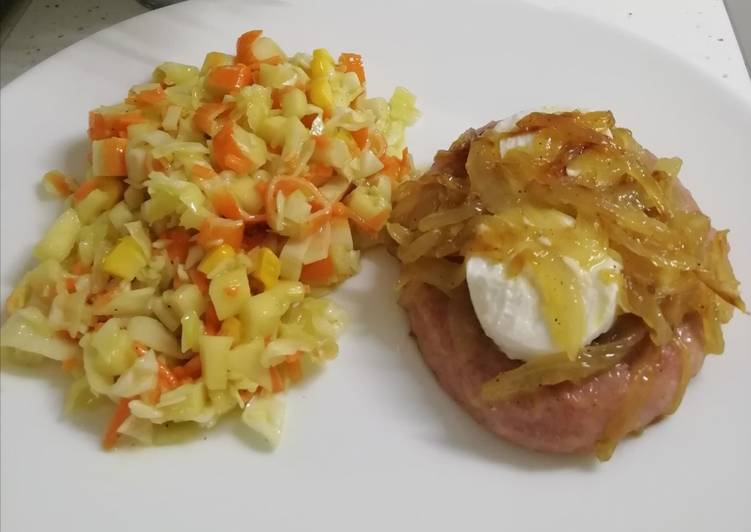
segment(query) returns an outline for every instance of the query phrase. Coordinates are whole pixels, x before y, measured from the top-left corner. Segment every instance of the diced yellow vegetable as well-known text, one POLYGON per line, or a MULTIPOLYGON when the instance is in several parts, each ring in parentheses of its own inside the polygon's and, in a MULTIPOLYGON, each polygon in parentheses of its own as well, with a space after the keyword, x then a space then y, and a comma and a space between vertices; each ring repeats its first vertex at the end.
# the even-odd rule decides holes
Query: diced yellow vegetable
POLYGON ((198 266, 198 270, 205 274, 209 274, 218 268, 221 264, 234 258, 235 252, 231 246, 227 244, 219 245, 206 255, 198 266))
POLYGON ((206 385, 209 390, 222 390, 227 388, 228 364, 229 354, 234 338, 222 336, 213 336, 203 335, 199 341, 199 347, 203 379, 206 385))
POLYGON ((245 268, 239 268, 222 273, 211 281, 209 289, 209 295, 216 311, 217 316, 221 321, 237 314, 250 297, 250 290, 247 275, 245 268))
POLYGON ((66 258, 73 248, 81 228, 81 223, 76 211, 72 209, 68 209, 59 216, 45 234, 35 247, 33 253, 36 258, 41 261, 48 259, 52 259, 59 262, 66 258))
POLYGON ((329 52, 326 49, 321 48, 313 50, 312 57, 310 67, 310 74, 313 79, 320 78, 326 78, 335 71, 334 66, 335 64, 333 59, 329 52))
POLYGON ((269 373, 260 365, 260 357, 264 349, 265 343, 263 338, 257 337, 249 342, 241 344, 235 347, 229 352, 228 363, 230 372, 241 376, 259 384, 260 375, 263 373, 269 373))
POLYGON ((333 92, 329 81, 325 78, 312 79, 310 83, 309 94, 311 103, 325 110, 330 110, 333 105, 333 92))
POLYGON ((172 292, 169 298, 169 304, 182 316, 195 312, 198 316, 204 312, 206 304, 199 288, 194 284, 183 284, 172 292))
POLYGON ((233 316, 223 321, 221 327, 219 331, 219 335, 222 336, 231 337, 233 340, 233 346, 240 342, 241 338, 241 329, 242 325, 239 319, 233 316))
POLYGON ((266 290, 270 289, 276 284, 279 279, 281 268, 280 260, 272 250, 266 247, 262 247, 259 252, 257 265, 251 274, 253 278, 261 282, 266 290))
POLYGON ((147 265, 147 260, 138 242, 131 236, 127 236, 120 239, 117 245, 108 253, 103 262, 102 266, 103 270, 112 275, 120 277, 126 280, 132 280, 141 268, 147 265))
POLYGON ((199 348, 199 341, 203 334, 203 326, 198 314, 194 311, 192 311, 182 316, 181 321, 181 351, 184 353, 190 350, 197 351, 199 348))

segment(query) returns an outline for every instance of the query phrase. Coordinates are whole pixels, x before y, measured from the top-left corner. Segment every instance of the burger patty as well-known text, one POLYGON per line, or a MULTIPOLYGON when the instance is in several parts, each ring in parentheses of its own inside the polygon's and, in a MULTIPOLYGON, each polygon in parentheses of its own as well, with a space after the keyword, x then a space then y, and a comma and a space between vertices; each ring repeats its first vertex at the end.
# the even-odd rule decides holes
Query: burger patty
POLYGON ((518 445, 540 451, 563 453, 590 453, 605 436, 610 424, 623 414, 628 415, 622 422, 617 438, 642 429, 668 412, 682 391, 681 386, 684 376, 684 359, 690 364, 690 376, 694 376, 701 368, 704 357, 698 325, 688 321, 676 329, 674 341, 662 347, 656 347, 647 341, 624 361, 607 370, 575 383, 568 382, 547 386, 494 403, 484 403, 479 396, 481 386, 501 373, 517 367, 520 363, 509 359, 485 334, 475 315, 466 287, 451 298, 432 286, 422 284, 410 287, 402 301, 424 360, 442 387, 481 424, 494 433, 518 445), (685 359, 681 354, 681 348, 687 350, 685 359), (638 394, 639 401, 632 400, 638 394))

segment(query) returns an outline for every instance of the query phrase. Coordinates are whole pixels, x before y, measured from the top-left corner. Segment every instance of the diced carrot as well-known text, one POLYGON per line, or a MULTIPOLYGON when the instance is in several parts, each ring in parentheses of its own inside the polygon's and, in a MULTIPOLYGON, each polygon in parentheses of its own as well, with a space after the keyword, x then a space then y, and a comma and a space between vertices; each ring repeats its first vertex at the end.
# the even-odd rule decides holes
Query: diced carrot
POLYGON ((257 62, 257 61, 252 51, 252 46, 255 40, 259 38, 262 34, 262 30, 252 30, 245 33, 238 38, 236 45, 236 62, 248 65, 257 62))
POLYGON ((300 276, 300 281, 307 284, 325 284, 331 280, 335 273, 335 269, 333 260, 330 255, 324 259, 303 266, 300 276))
POLYGON ((206 334, 214 336, 218 334, 221 324, 216 313, 216 311, 210 300, 207 305, 206 309, 203 315, 203 319, 204 327, 206 334))
POLYGON ((195 355, 182 366, 179 366, 173 369, 173 371, 177 376, 177 371, 179 368, 181 378, 191 378, 195 379, 200 377, 202 372, 201 360, 199 355, 195 355))
POLYGON ((232 193, 224 187, 215 191, 211 196, 211 203, 216 213, 226 218, 237 220, 242 220, 245 213, 232 193))
POLYGON ((73 264, 70 269, 70 272, 75 275, 82 275, 89 272, 89 267, 85 264, 84 263, 79 261, 73 264))
POLYGON ((116 137, 112 137, 105 139, 92 141, 92 171, 95 176, 112 177, 122 177, 127 176, 127 169, 125 157, 128 141, 127 139, 116 137))
POLYGON ((162 389, 170 390, 178 386, 179 384, 178 378, 173 373, 166 365, 160 362, 158 368, 158 376, 159 384, 162 389))
POLYGON ((212 143, 212 152, 216 165, 225 170, 232 170, 240 174, 249 172, 253 167, 252 161, 244 154, 234 138, 233 131, 234 124, 228 121, 214 137, 212 143))
POLYGON ((190 246, 190 234, 183 228, 179 227, 175 227, 164 232, 161 237, 162 239, 169 240, 165 248, 170 259, 179 263, 184 263, 187 258, 190 246))
POLYGON ((295 383, 301 381, 302 375, 301 364, 299 358, 290 359, 285 362, 285 374, 289 377, 291 381, 295 383))
POLYGON ((334 167, 322 163, 310 162, 308 165, 308 170, 307 179, 316 186, 319 186, 325 183, 333 177, 334 173, 334 167))
POLYGON ((327 148, 330 142, 330 137, 326 135, 313 135, 312 138, 316 145, 316 150, 322 150, 327 148))
POLYGON ((105 449, 111 449, 117 442, 119 435, 117 431, 122 424, 130 415, 129 403, 131 399, 125 398, 120 400, 110 421, 103 438, 102 444, 105 449))
POLYGON ((277 393, 283 391, 284 387, 284 383, 281 375, 278 368, 275 366, 271 366, 269 369, 271 384, 273 393, 277 393))
POLYGON ((256 184, 256 190, 261 196, 265 196, 268 189, 269 183, 266 181, 258 181, 256 184))
POLYGON ((211 248, 216 246, 220 241, 229 245, 235 249, 240 249, 242 245, 244 230, 244 223, 240 220, 230 220, 217 217, 206 217, 202 223, 200 231, 198 235, 197 242, 206 249, 211 248))
POLYGON ((352 137, 355 142, 362 151, 365 147, 369 137, 369 130, 366 126, 366 128, 362 128, 358 130, 351 132, 352 137))
POLYGON ((310 129, 312 127, 314 120, 319 116, 315 113, 314 113, 303 116, 301 119, 301 121, 306 128, 310 129))
POLYGON ((380 159, 384 167, 380 172, 394 179, 398 178, 401 172, 402 162, 399 158, 391 156, 384 156, 380 159))
POLYGON ((158 403, 161 396, 161 392, 162 392, 161 388, 158 383, 151 391, 145 392, 142 396, 144 401, 149 404, 154 405, 158 403))
POLYGON ((55 191, 60 197, 65 197, 71 194, 72 189, 68 179, 63 173, 57 170, 49 171, 44 175, 44 179, 55 191))
POLYGON ((154 88, 156 89, 145 90, 135 94, 133 100, 137 105, 148 106, 154 105, 161 102, 165 99, 165 95, 164 90, 160 87, 154 88))
POLYGON ((365 84, 365 74, 361 56, 359 54, 349 53, 342 53, 339 57, 339 64, 343 66, 346 72, 354 72, 357 76, 361 84, 365 84))
POLYGON ((193 269, 188 270, 188 274, 191 280, 199 289, 203 295, 208 294, 209 284, 208 280, 205 274, 199 271, 195 268, 191 268, 193 269))
POLYGON ((211 167, 198 163, 196 163, 191 166, 190 172, 193 176, 203 180, 206 179, 212 179, 217 177, 217 173, 211 167))
POLYGON ((225 65, 216 67, 211 70, 207 78, 207 85, 210 90, 222 93, 230 93, 239 89, 252 83, 253 75, 249 66, 239 63, 232 65, 225 65))
POLYGON ((210 102, 202 104, 195 112, 193 118, 193 122, 197 129, 210 136, 215 135, 219 129, 220 126, 217 120, 223 114, 228 111, 231 107, 230 103, 220 102, 210 102))
POLYGON ((61 366, 63 371, 69 373, 78 368, 82 364, 80 358, 74 356, 63 360, 61 366))
POLYGON ((98 140, 110 137, 117 136, 121 137, 127 135, 127 127, 130 125, 145 122, 145 118, 140 110, 136 110, 123 113, 115 114, 105 114, 95 111, 89 112, 89 127, 88 132, 90 140, 98 140))
POLYGON ((74 202, 79 202, 85 198, 90 192, 97 188, 101 183, 101 179, 93 178, 83 182, 77 189, 73 195, 74 202))
POLYGON ((72 277, 66 277, 65 280, 65 286, 68 293, 74 293, 76 290, 76 279, 72 277))

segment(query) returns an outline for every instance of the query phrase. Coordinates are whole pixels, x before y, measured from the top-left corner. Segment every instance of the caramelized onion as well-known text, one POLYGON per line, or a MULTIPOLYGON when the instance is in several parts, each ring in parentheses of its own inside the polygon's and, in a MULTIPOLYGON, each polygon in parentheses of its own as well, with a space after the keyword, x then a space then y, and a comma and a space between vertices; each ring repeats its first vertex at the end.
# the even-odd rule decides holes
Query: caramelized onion
MULTIPOLYGON (((622 311, 638 316, 656 346, 671 341, 676 329, 689 314, 699 316, 708 352, 719 352, 723 346, 721 325, 730 319, 733 308, 745 309, 729 262, 726 233, 712 230, 710 222, 676 178, 681 165, 677 158, 658 158, 638 144, 629 130, 616 127, 611 112, 575 112, 554 114, 532 113, 518 121, 515 128, 506 132, 495 131, 493 122, 480 130, 468 130, 447 150, 437 154, 432 168, 416 180, 405 183, 395 190, 391 224, 392 249, 404 264, 401 283, 424 282, 449 292, 464 280, 463 264, 468 254, 481 253, 507 264, 509 273, 517 272, 540 256, 539 239, 555 240, 555 251, 585 264, 595 248, 603 248, 622 263, 620 301, 622 311), (557 231, 553 236, 537 222, 535 232, 512 218, 513 211, 528 213, 558 211, 576 220, 576 232, 557 231), (501 153, 500 140, 520 135, 530 135, 530 143, 501 153)), ((541 377, 535 382, 552 383, 563 375, 576 379, 587 373, 583 367, 556 360, 523 365, 541 377)), ((596 367, 611 365, 617 357, 602 356, 596 367)), ((558 345, 574 345, 572 338, 558 345)), ((554 263, 539 265, 548 271, 554 263)))
POLYGON ((532 392, 541 386, 549 386, 568 381, 576 382, 613 366, 624 359, 646 336, 646 328, 635 316, 627 315, 622 317, 605 338, 583 349, 575 360, 571 360, 564 354, 554 355, 527 362, 516 368, 502 373, 483 385, 481 392, 481 398, 486 401, 499 401, 516 394, 532 392))

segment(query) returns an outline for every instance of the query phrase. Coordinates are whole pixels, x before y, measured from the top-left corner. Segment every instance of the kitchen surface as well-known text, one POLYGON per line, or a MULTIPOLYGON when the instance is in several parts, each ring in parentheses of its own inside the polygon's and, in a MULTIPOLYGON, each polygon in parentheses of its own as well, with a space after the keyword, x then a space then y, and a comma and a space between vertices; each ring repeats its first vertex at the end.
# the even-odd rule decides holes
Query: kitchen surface
MULTIPOLYGON (((732 23, 727 9, 721 0, 688 0, 655 2, 651 0, 633 0, 626 2, 602 2, 598 0, 527 0, 532 3, 554 9, 564 9, 608 23, 619 30, 637 34, 669 50, 720 81, 726 87, 740 96, 751 100, 751 82, 734 29, 747 40, 751 39, 751 4, 746 0, 728 0, 728 7, 733 16, 732 23)), ((0 53, 0 85, 4 86, 27 70, 55 53, 87 36, 121 21, 147 12, 148 8, 135 0, 17 0, 4 7, 0 53)))

